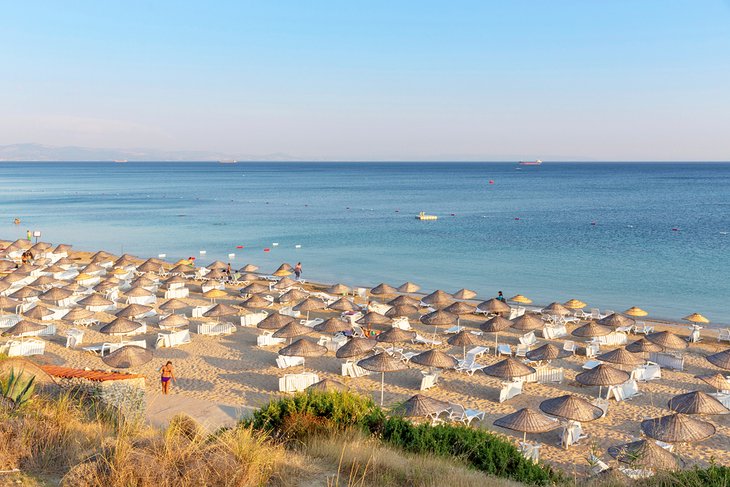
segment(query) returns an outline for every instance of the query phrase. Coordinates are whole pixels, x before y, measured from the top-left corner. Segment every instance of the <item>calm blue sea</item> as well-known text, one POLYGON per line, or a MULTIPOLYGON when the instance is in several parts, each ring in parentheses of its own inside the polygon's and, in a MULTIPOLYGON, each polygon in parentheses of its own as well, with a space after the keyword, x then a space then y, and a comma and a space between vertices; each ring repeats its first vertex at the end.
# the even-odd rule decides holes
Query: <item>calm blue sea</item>
POLYGON ((215 259, 231 261, 235 268, 249 262, 271 271, 282 262, 302 261, 305 278, 371 286, 382 281, 397 285, 408 279, 421 284, 425 290, 470 288, 489 298, 502 289, 506 295, 522 293, 541 303, 578 297, 592 306, 620 310, 636 305, 659 317, 678 318, 697 310, 715 322, 730 323, 730 164, 609 164, 551 163, 520 169, 513 163, 68 163, 0 163, 0 238, 13 239, 24 235, 26 229, 41 230, 45 241, 69 243, 84 250, 103 249, 146 256, 164 253, 171 259, 196 255, 205 264, 215 259), (414 217, 420 211, 438 215, 438 221, 417 221, 414 217), (23 220, 19 227, 11 223, 16 216, 23 220))

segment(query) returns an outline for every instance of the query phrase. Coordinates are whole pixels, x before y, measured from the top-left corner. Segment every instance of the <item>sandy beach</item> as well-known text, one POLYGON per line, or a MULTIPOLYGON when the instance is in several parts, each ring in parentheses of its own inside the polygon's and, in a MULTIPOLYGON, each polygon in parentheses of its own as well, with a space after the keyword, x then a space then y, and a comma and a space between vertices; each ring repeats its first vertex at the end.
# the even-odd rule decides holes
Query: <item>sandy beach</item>
MULTIPOLYGON (((254 327, 237 326, 234 334, 219 336, 206 336, 195 333, 197 323, 214 320, 210 318, 191 318, 191 343, 172 348, 154 348, 158 332, 156 316, 144 319, 148 326, 147 332, 129 339, 144 339, 148 349, 155 349, 152 362, 129 370, 146 377, 148 417, 153 424, 162 424, 177 412, 185 412, 199 419, 210 428, 232 423, 238 417, 282 394, 278 390, 278 378, 301 369, 279 369, 275 362, 280 345, 259 348, 255 342, 262 331, 254 327), (173 362, 177 379, 169 396, 161 396, 158 370, 168 360, 173 362)), ((705 327, 700 343, 690 343, 684 354, 684 371, 663 370, 661 379, 638 383, 641 394, 621 402, 611 401, 607 415, 582 427, 589 436, 566 451, 558 445, 558 430, 547 433, 527 435, 529 440, 543 443, 540 458, 572 474, 585 475, 589 468, 586 458, 595 450, 606 460, 610 458, 606 452, 609 447, 638 439, 642 436, 639 424, 643 419, 659 417, 670 413, 666 403, 672 396, 691 391, 714 392, 712 388, 694 376, 721 371, 703 357, 727 348, 727 344, 717 343, 717 330, 705 327)), ((575 379, 587 357, 577 354, 553 361, 552 366, 565 368, 563 383, 527 383, 521 395, 499 403, 501 380, 478 371, 471 376, 451 370, 444 370, 435 386, 423 394, 485 412, 485 420, 472 423, 474 427, 489 429, 517 443, 522 435, 495 427, 494 420, 524 407, 536 409, 544 399, 571 393, 593 400, 599 388, 581 386, 575 379)), ((30 357, 40 363, 92 369, 109 369, 96 354, 65 347, 67 330, 75 326, 63 320, 56 320, 57 335, 43 338, 47 343, 44 355, 30 357)), ((730 453, 727 449, 730 416, 717 415, 703 418, 717 426, 717 433, 706 441, 678 446, 688 464, 707 465, 712 459, 723 464, 730 463, 730 453)), ((331 352, 323 356, 306 359, 306 369, 317 373, 320 379, 328 378, 341 381, 353 390, 379 399, 380 374, 356 378, 341 377, 340 370, 342 361, 331 352)), ((404 401, 419 391, 423 367, 410 363, 407 370, 385 374, 385 407, 404 401)), ((176 311, 189 316, 193 306, 211 304, 201 293, 201 281, 187 280, 190 297, 183 299, 189 307, 176 311)), ((447 335, 440 332, 436 338, 443 343, 435 347, 407 343, 404 347, 407 351, 419 352, 434 348, 461 358, 462 349, 446 344, 447 335)), ((112 337, 98 332, 99 326, 84 328, 83 345, 119 341, 121 337, 112 337)), ((477 339, 491 350, 477 361, 488 366, 504 358, 493 355, 494 335, 486 333, 477 339)), ((238 290, 246 284, 226 285, 227 297, 215 301, 236 306, 243 301, 238 290)), ((460 322, 465 329, 477 331, 485 316, 463 315, 460 322)), ((499 334, 499 342, 515 346, 523 333, 509 329, 499 334)), ((420 324, 416 315, 409 320, 413 329, 424 336, 432 337, 433 327, 420 324)), ((689 333, 686 324, 656 325, 657 331, 668 329, 684 337, 689 333)), ((566 339, 580 343, 581 339, 569 335, 556 340, 544 340, 538 335, 538 342, 533 348, 550 342, 561 348, 566 339)), ((83 267, 94 254, 86 252, 72 252, 68 257, 83 267)), ((340 311, 310 311, 310 318, 339 317, 340 311)), ((99 312, 95 317, 102 325, 114 319, 114 314, 99 312)), ((155 308, 166 301, 160 288, 156 293, 155 308)), ((125 306, 124 291, 120 291, 118 309, 125 306)), ((307 337, 316 341, 320 334, 312 331, 307 337)), ((367 300, 358 296, 354 302, 362 306, 367 300)), ((265 311, 270 312, 284 305, 276 303, 265 311)), ((314 290, 313 284, 302 284, 303 290, 314 290)), ((601 353, 616 348, 601 346, 601 353)), ((641 336, 630 335, 629 343, 641 336)), ((379 296, 372 296, 373 300, 386 301, 379 296)))

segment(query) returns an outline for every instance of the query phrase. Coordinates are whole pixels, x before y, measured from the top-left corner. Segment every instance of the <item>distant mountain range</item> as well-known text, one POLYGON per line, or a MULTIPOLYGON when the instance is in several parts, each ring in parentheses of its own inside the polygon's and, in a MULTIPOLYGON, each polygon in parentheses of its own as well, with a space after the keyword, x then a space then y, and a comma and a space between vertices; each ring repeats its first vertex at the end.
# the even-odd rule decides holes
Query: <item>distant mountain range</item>
POLYGON ((25 143, 0 146, 0 161, 113 161, 117 160, 140 161, 215 161, 224 160, 253 161, 295 161, 300 159, 287 154, 278 153, 259 155, 233 154, 201 151, 167 151, 151 149, 128 149, 94 148, 70 146, 54 146, 32 143, 25 143))

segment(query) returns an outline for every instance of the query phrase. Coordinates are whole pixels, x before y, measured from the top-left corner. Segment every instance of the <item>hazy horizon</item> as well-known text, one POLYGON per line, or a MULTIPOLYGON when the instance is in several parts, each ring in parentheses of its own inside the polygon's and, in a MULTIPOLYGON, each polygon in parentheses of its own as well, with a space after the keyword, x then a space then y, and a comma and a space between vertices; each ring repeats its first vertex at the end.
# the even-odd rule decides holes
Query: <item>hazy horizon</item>
POLYGON ((5 7, 2 40, 0 146, 31 144, 104 151, 161 153, 186 152, 220 158, 331 161, 492 161, 534 159, 570 161, 726 161, 730 156, 730 96, 726 95, 730 80, 730 3, 723 1, 664 0, 600 2, 560 1, 541 3, 524 0, 512 2, 420 2, 416 5, 372 2, 365 6, 324 2, 220 2, 210 5, 180 2, 57 2, 11 3, 5 7))

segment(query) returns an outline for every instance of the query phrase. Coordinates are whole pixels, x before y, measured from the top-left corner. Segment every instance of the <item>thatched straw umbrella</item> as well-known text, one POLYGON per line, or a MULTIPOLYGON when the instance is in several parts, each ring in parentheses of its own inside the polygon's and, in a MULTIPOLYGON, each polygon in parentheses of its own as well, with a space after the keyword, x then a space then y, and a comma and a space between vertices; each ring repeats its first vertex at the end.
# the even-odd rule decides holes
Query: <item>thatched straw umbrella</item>
POLYGON ((496 426, 514 431, 523 432, 523 443, 526 442, 526 437, 527 433, 544 433, 557 428, 561 425, 558 420, 547 416, 538 411, 527 408, 523 408, 515 412, 497 419, 492 423, 496 426))
POLYGON ((3 295, 4 296, 0 296, 0 311, 4 312, 5 310, 6 309, 11 308, 9 309, 14 309, 21 304, 19 301, 15 300, 3 295))
POLYGON ((661 441, 669 443, 681 443, 696 442, 704 440, 714 435, 716 431, 715 426, 708 422, 702 421, 686 415, 678 413, 674 413, 669 415, 657 418, 648 419, 641 422, 641 430, 649 437, 661 441))
POLYGON ((174 312, 181 309, 188 307, 188 305, 183 300, 176 298, 172 298, 159 305, 159 309, 166 311, 174 312))
POLYGON ((698 313, 693 313, 683 318, 683 320, 688 321, 695 324, 706 324, 710 322, 707 318, 702 315, 698 313))
POLYGON ((345 344, 338 349, 335 354, 337 358, 350 358, 360 356, 372 350, 378 343, 374 340, 358 337, 351 337, 345 344))
POLYGON ((510 380, 529 375, 535 372, 535 369, 509 356, 508 358, 482 369, 487 375, 510 380))
POLYGON ((714 397, 700 391, 695 391, 675 396, 668 401, 668 408, 673 411, 684 414, 710 415, 719 414, 725 414, 730 412, 721 402, 714 397))
POLYGON ((562 303, 554 302, 547 306, 542 309, 542 313, 545 314, 565 316, 572 314, 572 311, 561 304, 562 303))
POLYGON ((669 331, 663 331, 661 332, 651 333, 645 336, 647 340, 666 349, 682 350, 687 348, 688 344, 686 340, 669 331))
POLYGON ((273 274, 273 276, 282 277, 290 276, 292 273, 292 271, 291 270, 281 269, 277 269, 273 274))
POLYGON ((149 306, 138 304, 131 304, 116 312, 116 317, 136 318, 145 314, 153 310, 153 308, 149 306))
POLYGON ((18 322, 14 325, 3 332, 2 336, 18 337, 22 338, 27 335, 33 333, 38 332, 47 328, 47 326, 42 324, 37 323, 27 320, 23 319, 18 322))
POLYGON ((394 287, 385 283, 381 283, 370 290, 370 294, 375 295, 393 295, 398 293, 398 290, 394 287))
POLYGON ((620 462, 628 464, 633 468, 673 471, 681 468, 683 464, 674 454, 658 445, 653 441, 645 439, 608 448, 608 453, 620 462))
POLYGON ((624 314, 629 316, 636 317, 643 317, 648 315, 648 313, 644 310, 638 307, 634 306, 624 311, 624 314))
POLYGON ((405 317, 416 314, 420 311, 416 306, 410 305, 397 305, 392 307, 386 311, 385 316, 393 318, 396 317, 405 317))
POLYGON ((449 409, 449 403, 447 402, 431 398, 420 394, 416 394, 400 405, 393 410, 394 413, 405 417, 428 418, 435 419, 437 415, 449 409))
POLYGON ((351 292, 351 288, 343 284, 337 283, 327 288, 327 292, 337 295, 346 295, 350 293, 351 292))
POLYGON ((425 304, 429 305, 437 309, 446 307, 454 301, 453 296, 441 290, 437 290, 421 298, 421 302, 425 304))
POLYGON ((46 317, 50 316, 55 313, 49 309, 45 306, 41 304, 36 304, 34 307, 22 313, 26 317, 38 320, 42 320, 46 317))
POLYGON ((603 386, 612 386, 622 384, 629 380, 630 376, 627 372, 622 371, 606 364, 601 364, 591 369, 583 372, 576 375, 575 380, 581 384, 591 386, 599 386, 599 392, 598 396, 600 399, 603 386))
POLYGON ((591 338, 609 335, 613 330, 606 326, 597 324, 596 322, 591 321, 573 330, 571 333, 573 336, 585 338, 591 338))
POLYGON ((388 325, 392 324, 391 318, 385 316, 373 311, 369 311, 362 317, 355 322, 361 325, 365 325, 368 333, 373 325, 388 325))
POLYGON ((420 322, 434 327, 434 337, 436 334, 438 326, 448 326, 456 324, 459 318, 457 314, 448 312, 442 309, 439 309, 435 311, 427 314, 420 317, 420 322))
POLYGON ((407 331, 397 327, 393 327, 375 337, 377 342, 386 343, 400 343, 410 341, 414 339, 417 333, 413 331, 407 331))
POLYGON ((526 358, 532 361, 549 362, 556 359, 563 358, 569 355, 570 353, 550 343, 547 343, 533 350, 526 352, 526 358))
POLYGON ((278 301, 281 303, 289 303, 297 301, 301 301, 305 299, 309 296, 309 293, 300 289, 295 288, 291 289, 280 296, 279 295, 278 301))
POLYGON ((723 369, 730 370, 730 349, 729 349, 709 355, 706 358, 707 361, 716 366, 723 369))
POLYGON ((310 311, 317 311, 325 309, 326 305, 322 300, 317 298, 309 297, 300 302, 292 308, 293 310, 300 311, 306 311, 306 319, 309 320, 309 315, 310 311))
POLYGON ((203 313, 204 318, 205 317, 219 318, 225 316, 231 316, 238 315, 241 311, 241 310, 232 306, 228 305, 224 303, 217 304, 207 311, 203 313))
POLYGON ((111 353, 103 357, 102 356, 102 361, 109 366, 117 368, 126 368, 137 367, 145 364, 152 360, 154 354, 148 349, 133 345, 126 345, 111 353))
POLYGON ((482 302, 477 305, 477 311, 481 311, 481 312, 498 314, 509 313, 511 309, 506 303, 495 298, 492 298, 483 302, 482 302))
POLYGON ((633 353, 629 352, 624 348, 618 348, 599 355, 597 359, 601 361, 620 365, 633 366, 631 367, 642 365, 645 361, 633 353))
POLYGON ((218 270, 222 270, 227 268, 227 264, 219 260, 214 261, 214 262, 207 266, 208 269, 212 271, 218 269, 218 270))
POLYGON ((447 343, 453 346, 462 346, 463 350, 464 360, 466 359, 466 347, 471 346, 477 343, 475 335, 468 331, 463 330, 448 338, 447 343))
POLYGON ((658 352, 662 350, 662 347, 656 344, 651 342, 644 337, 629 344, 625 347, 627 351, 634 353, 658 352))
POLYGON ((343 392, 347 390, 347 386, 340 382, 332 379, 325 378, 311 385, 306 388, 307 391, 330 392, 343 392))
POLYGON ((401 295, 387 302, 387 304, 393 306, 406 305, 410 305, 418 308, 421 302, 416 298, 406 295, 401 295))
POLYGON ((138 322, 125 318, 121 317, 115 319, 106 325, 100 328, 99 332, 111 335, 116 335, 120 336, 133 334, 141 330, 144 325, 138 322))
POLYGON ((301 336, 306 335, 313 332, 313 329, 301 324, 296 321, 294 321, 286 325, 285 325, 274 332, 272 336, 275 338, 289 338, 290 343, 293 338, 301 336))
POLYGON ((40 295, 39 298, 44 301, 49 301, 55 303, 57 303, 72 296, 73 292, 67 289, 59 287, 53 287, 40 295))
POLYGON ((414 283, 410 282, 405 282, 397 288, 397 291, 403 293, 414 293, 420 290, 420 286, 414 283))
MULTIPOLYGON (((603 410, 584 399, 574 395, 569 394, 542 401, 539 406, 540 410, 549 415, 566 419, 570 421, 583 422, 592 421, 599 418, 603 415, 603 410)), ((566 433, 571 423, 567 423, 564 430, 566 433)))
POLYGON ((350 323, 346 322, 341 319, 332 317, 334 318, 329 318, 323 322, 315 325, 313 329, 318 332, 323 333, 331 334, 335 334, 340 332, 351 331, 352 327, 351 327, 350 323))
POLYGON ((455 367, 458 362, 455 358, 443 352, 436 350, 430 350, 423 352, 416 355, 411 358, 410 362, 431 368, 449 369, 455 367))
POLYGON ((295 280, 288 277, 284 277, 272 286, 274 289, 281 290, 285 289, 290 288, 299 284, 298 281, 295 280))
POLYGON ((247 264, 245 265, 238 270, 243 273, 251 273, 255 272, 259 270, 259 267, 253 264, 247 264))
POLYGON ((498 315, 490 319, 480 325, 480 329, 485 332, 490 333, 495 333, 495 356, 498 352, 497 350, 498 344, 498 334, 501 332, 506 330, 512 326, 512 322, 509 320, 498 315))
POLYGON ((726 391, 730 391, 730 380, 722 374, 718 372, 715 373, 702 375, 695 376, 696 377, 714 388, 718 392, 726 391))
POLYGON ((585 308, 588 305, 584 302, 576 299, 571 299, 565 303, 563 304, 566 308, 574 310, 581 309, 585 308))
POLYGON ((334 302, 327 306, 327 309, 339 311, 350 312, 356 311, 360 309, 359 306, 355 305, 352 301, 348 299, 343 297, 334 302))
POLYGON ((508 299, 508 301, 514 302, 520 304, 531 304, 532 300, 520 294, 518 294, 508 299))
POLYGON ((358 361, 357 365, 362 368, 374 372, 381 372, 381 392, 380 405, 383 406, 384 390, 384 373, 404 370, 408 368, 403 362, 386 352, 382 352, 370 357, 358 361))
POLYGON ((40 290, 27 286, 25 286, 16 291, 8 296, 14 299, 26 300, 29 298, 37 297, 41 294, 40 290))
POLYGON ((211 302, 215 303, 215 300, 218 299, 228 297, 229 295, 226 291, 219 289, 212 289, 202 294, 204 295, 203 296, 211 300, 211 302))
POLYGON ((513 320, 511 327, 516 330, 527 332, 537 330, 541 330, 545 325, 544 321, 536 314, 530 314, 526 313, 513 320))
POLYGON ((185 326, 189 326, 190 322, 184 315, 172 314, 163 319, 158 322, 158 326, 168 328, 177 328, 185 326))
POLYGON ((241 288, 240 293, 242 295, 249 295, 263 293, 269 291, 269 287, 263 284, 255 282, 241 288))
POLYGON ((85 308, 77 307, 73 308, 63 316, 63 320, 72 321, 83 320, 88 319, 94 316, 94 312, 85 308))
POLYGON ((268 308, 272 303, 259 294, 255 294, 250 297, 241 303, 242 307, 253 309, 261 309, 268 308))
POLYGON ((613 313, 597 321, 598 324, 611 327, 621 327, 635 325, 636 321, 623 315, 617 313, 613 313))
POLYGON ((459 324, 460 316, 465 315, 472 314, 476 312, 476 307, 470 304, 463 301, 458 301, 444 308, 444 311, 457 315, 457 325, 459 324))
MULTIPOLYGON (((279 355, 288 356, 294 356, 306 358, 307 357, 316 357, 324 355, 327 353, 327 348, 304 338, 300 338, 289 345, 279 350, 279 355)), ((303 370, 305 370, 305 364, 303 363, 303 370)))
POLYGON ((475 291, 464 288, 462 288, 451 295, 455 298, 462 300, 467 300, 475 298, 477 294, 475 291))
POLYGON ((257 324, 257 328, 267 330, 277 330, 286 325, 296 320, 292 317, 287 315, 283 315, 277 312, 269 315, 257 324))

